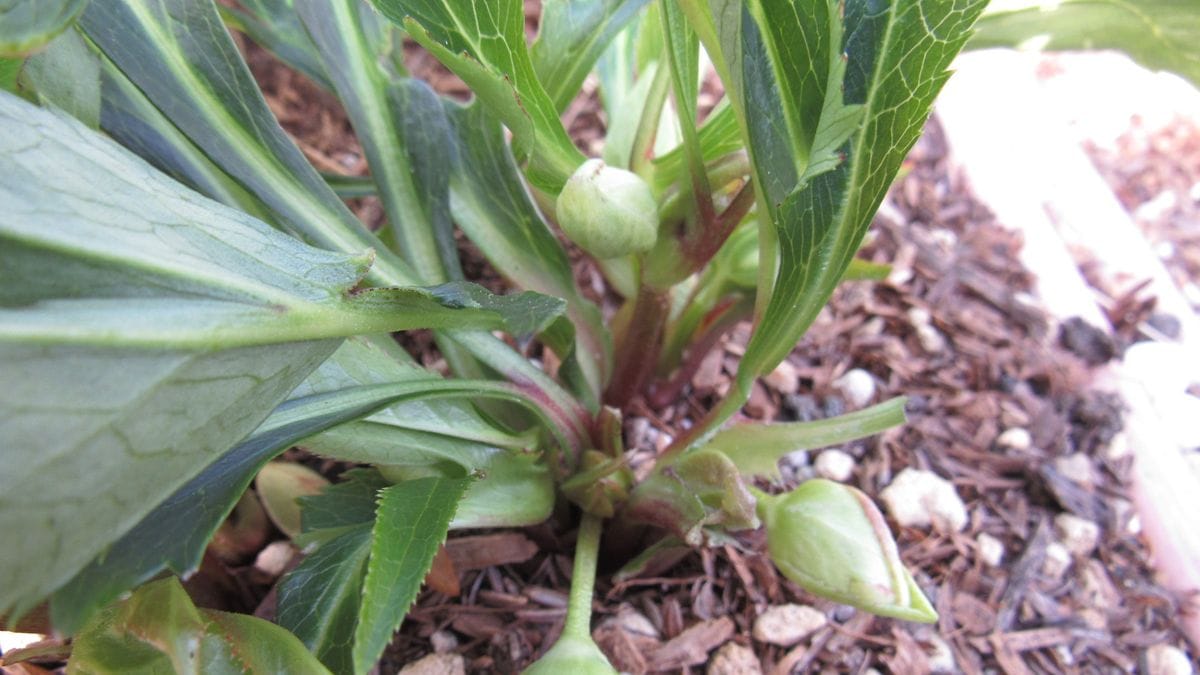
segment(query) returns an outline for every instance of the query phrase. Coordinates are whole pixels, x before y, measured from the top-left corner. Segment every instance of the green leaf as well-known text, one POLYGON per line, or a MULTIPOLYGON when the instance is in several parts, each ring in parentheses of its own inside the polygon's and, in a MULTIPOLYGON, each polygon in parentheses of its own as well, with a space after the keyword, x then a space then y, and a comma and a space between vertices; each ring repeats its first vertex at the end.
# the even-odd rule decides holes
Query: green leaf
POLYGON ((17 56, 27 54, 50 41, 69 27, 87 4, 88 0, 5 0, 0 6, 0 56, 17 56))
POLYGON ((108 60, 102 62, 101 90, 102 102, 100 124, 103 131, 163 172, 215 200, 274 224, 274 219, 265 206, 214 163, 186 136, 162 114, 130 80, 108 60))
POLYGON ((294 6, 294 0, 241 0, 239 4, 245 9, 219 5, 218 9, 226 24, 244 34, 260 46, 268 50, 280 60, 329 91, 334 90, 326 66, 309 36, 294 6))
POLYGON ((525 42, 524 29, 524 6, 522 0, 497 0, 481 3, 470 0, 372 0, 383 14, 404 27, 412 37, 467 83, 479 98, 512 132, 519 162, 529 161, 528 176, 535 186, 553 195, 559 191, 567 179, 584 160, 567 135, 557 115, 557 108, 538 80, 525 42))
MULTIPOLYGON (((354 632, 362 596, 361 591, 371 544, 371 524, 369 520, 336 535, 322 544, 281 580, 278 586, 276 622, 296 635, 313 654, 334 673, 353 673, 352 647, 354 632)), ((374 507, 374 493, 368 506, 374 507)))
POLYGON ((1173 72, 1190 80, 1195 86, 1200 87, 1200 6, 1184 0, 1063 0, 1055 3, 1038 2, 1006 3, 985 13, 976 26, 976 33, 968 45, 969 49, 997 47, 1031 47, 1044 50, 1119 49, 1147 68, 1173 72))
MULTIPOLYGON (((707 422, 726 420, 748 396, 754 378, 772 369, 793 347, 820 310, 849 265, 900 163, 919 135, 936 94, 949 76, 948 66, 967 39, 972 25, 985 3, 981 0, 891 2, 887 5, 859 0, 845 3, 844 28, 832 20, 823 29, 842 38, 821 44, 846 52, 845 62, 836 54, 821 62, 825 47, 810 53, 784 49, 788 37, 770 22, 790 20, 788 7, 764 4, 746 8, 740 19, 736 43, 728 34, 728 26, 722 25, 721 49, 729 72, 738 72, 743 108, 756 110, 746 127, 761 202, 771 227, 762 242, 778 248, 779 268, 772 287, 758 289, 766 304, 738 372, 736 393, 707 422), (828 63, 827 72, 804 80, 803 75, 817 63, 828 63), (861 126, 844 145, 848 123, 861 114, 861 126), (794 161, 796 148, 810 147, 806 166, 794 161), (785 86, 789 97, 800 95, 814 100, 783 105, 785 86), (821 111, 814 124, 813 110, 821 111), (828 169, 844 155, 846 160, 828 169), (836 154, 828 149, 839 144, 836 154)), ((774 251, 764 247, 763 260, 775 260, 774 251)), ((819 31, 821 26, 804 26, 805 31, 819 31)))
MULTIPOLYGON (((727 99, 723 99, 708 116, 698 130, 700 150, 705 163, 711 162, 725 155, 742 149, 742 141, 736 117, 727 99)), ((682 145, 654 159, 652 184, 657 191, 661 191, 680 180, 686 169, 685 147, 682 145)))
POLYGON ((363 588, 363 598, 354 635, 353 661, 355 673, 366 673, 380 656, 415 598, 439 545, 444 541, 448 526, 459 500, 469 485, 470 479, 424 478, 400 484, 381 491, 378 510, 372 534, 371 552, 363 588))
POLYGON ((806 422, 768 423, 739 423, 725 429, 714 436, 703 448, 720 452, 731 459, 743 475, 779 479, 778 461, 787 454, 796 451, 818 448, 847 442, 875 434, 906 422, 903 398, 895 398, 880 404, 833 418, 806 422))
POLYGON ((0 90, 17 93, 18 89, 18 79, 26 59, 23 57, 0 57, 0 90))
POLYGON ((350 213, 279 126, 220 19, 212 0, 92 0, 79 22, 86 34, 168 119, 220 167, 276 213, 286 227, 309 242, 332 250, 351 251, 374 250, 377 259, 371 279, 384 285, 413 285, 418 279, 400 258, 391 252, 350 213))
POLYGON ((374 11, 357 0, 296 0, 296 9, 327 67, 330 79, 348 114, 365 153, 399 251, 425 283, 439 283, 451 278, 461 279, 448 207, 448 176, 443 156, 449 143, 449 128, 439 99, 425 84, 415 80, 393 82, 374 59, 358 13, 374 11))
POLYGON ((532 65, 557 111, 562 112, 579 92, 587 75, 594 64, 616 35, 627 25, 650 0, 601 0, 597 2, 578 2, 571 0, 548 0, 543 2, 538 35, 531 48, 532 65))
MULTIPOLYGON (((188 191, 115 144, 59 112, 38 108, 4 92, 0 97, 0 201, 11 206, 0 212, 0 358, 5 376, 0 406, 4 459, 13 468, 0 474, 0 527, 22 533, 25 555, 0 561, 0 613, 24 609, 58 587, 161 502, 259 424, 279 401, 337 347, 337 338, 367 327, 353 317, 409 321, 394 312, 418 296, 439 306, 449 316, 470 305, 495 304, 470 288, 438 288, 410 294, 404 288, 347 296, 370 260, 311 248, 256 221, 188 191), (344 310, 365 301, 368 314, 344 310)), ((518 328, 538 329, 536 301, 512 303, 518 328)))
MULTIPOLYGON (((51 610, 55 629, 67 634, 77 631, 91 612, 126 590, 150 579, 166 568, 183 575, 197 568, 206 545, 260 468, 279 453, 303 439, 340 424, 368 415, 399 400, 419 399, 442 392, 449 395, 469 396, 477 393, 476 383, 417 380, 376 385, 354 386, 313 394, 298 394, 275 410, 251 435, 173 493, 55 594, 51 610)), ((354 519, 352 503, 340 503, 341 513, 329 514, 324 520, 307 506, 303 513, 303 530, 340 527, 347 523, 337 519, 351 518, 350 524, 357 524, 365 518, 354 519)), ((374 512, 373 490, 366 494, 366 521, 374 512)), ((327 494, 345 490, 341 484, 328 489, 327 494)), ((422 405, 436 405, 439 401, 418 401, 422 405)), ((380 479, 376 489, 387 484, 380 479)))
POLYGON ((597 398, 607 375, 612 347, 598 308, 580 294, 565 252, 531 200, 507 147, 500 124, 479 103, 466 107, 446 103, 457 142, 458 152, 451 171, 451 207, 455 221, 501 274, 519 287, 564 299, 567 303, 566 313, 575 327, 574 352, 591 398, 597 398))
POLYGON ((282 673, 329 673, 291 633, 269 622, 250 616, 196 608, 175 577, 145 585, 127 600, 106 609, 75 638, 67 672, 97 674, 203 673, 214 675, 230 675, 282 673))
POLYGON ((22 74, 32 85, 41 101, 51 103, 93 128, 99 127, 101 103, 100 65, 96 55, 75 30, 60 35, 42 50, 28 58, 22 74))

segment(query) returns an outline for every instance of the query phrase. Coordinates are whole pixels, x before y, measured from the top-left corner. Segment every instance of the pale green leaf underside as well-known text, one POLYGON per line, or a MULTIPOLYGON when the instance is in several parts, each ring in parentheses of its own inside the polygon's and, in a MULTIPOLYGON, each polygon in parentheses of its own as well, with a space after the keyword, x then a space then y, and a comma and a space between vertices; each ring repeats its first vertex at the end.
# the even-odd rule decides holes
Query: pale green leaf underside
POLYGON ((1181 75, 1200 88, 1200 4, 1190 0, 1065 0, 1055 3, 1027 3, 1026 7, 986 12, 977 25, 977 31, 967 48, 1008 47, 1030 46, 1045 50, 1115 49, 1123 51, 1147 68, 1166 70, 1181 75))
POLYGON ((0 56, 18 55, 28 53, 45 44, 68 27, 84 8, 89 0, 0 0, 0 56))

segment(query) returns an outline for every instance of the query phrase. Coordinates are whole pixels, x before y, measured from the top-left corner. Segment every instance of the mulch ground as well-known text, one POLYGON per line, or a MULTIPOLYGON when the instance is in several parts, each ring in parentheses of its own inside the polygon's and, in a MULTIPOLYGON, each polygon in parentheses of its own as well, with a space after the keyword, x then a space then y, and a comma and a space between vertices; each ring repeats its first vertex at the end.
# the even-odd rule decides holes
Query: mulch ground
MULTIPOLYGON (((1089 369, 1117 351, 1055 330, 1028 293, 1032 275, 1017 262, 1020 239, 997 226, 947 169, 946 150, 934 122, 909 158, 909 173, 896 184, 861 256, 894 266, 886 281, 844 283, 781 372, 761 383, 744 412, 749 418, 789 420, 822 418, 853 409, 834 382, 851 368, 869 371, 877 387, 872 400, 908 396, 908 425, 838 448, 856 460, 849 482, 875 498, 907 466, 930 470, 952 481, 970 516, 963 531, 894 527, 903 558, 941 615, 933 627, 884 619, 815 598, 778 574, 766 558, 762 536, 745 536, 741 546, 698 551, 657 575, 616 584, 608 574, 598 579, 595 636, 619 668, 629 672, 919 672, 1014 673, 1132 672, 1148 647, 1163 644, 1187 647, 1176 620, 1186 604, 1156 584, 1126 490, 1129 459, 1122 446, 1120 403, 1089 389, 1089 369), (782 647, 754 638, 755 619, 770 607, 794 603, 817 608, 828 622, 795 644, 782 647), (1064 554, 1060 513, 1095 523, 1100 532, 1094 550, 1064 554), (737 670, 729 660, 750 653, 737 670)), ((572 525, 557 520, 521 531, 456 533, 446 547, 457 572, 459 594, 425 590, 381 662, 379 673, 391 673, 429 653, 459 654, 468 673, 517 672, 546 649, 561 629, 569 583, 572 525)), ((335 99, 250 47, 250 60, 276 113, 320 170, 362 175, 366 164, 335 99)), ((637 404, 625 424, 631 452, 653 454, 679 428, 708 409, 727 385, 749 330, 742 325, 700 367, 678 402, 659 409, 637 404)), ((230 598, 211 602, 254 611, 274 581, 246 567, 210 561, 206 574, 230 578, 230 598)), ((583 147, 594 147, 603 119, 592 104, 572 111, 572 127, 583 147)), ((782 469, 790 485, 814 475, 819 451, 790 456, 782 469)), ((361 199, 352 204, 364 221, 376 226, 384 217, 376 199, 361 199)), ((406 341, 426 363, 437 362, 427 340, 406 341)), ((468 269, 494 282, 494 278, 468 249, 468 269)), ((1180 255, 1189 262, 1194 238, 1178 242, 1180 255)), ((589 282, 596 277, 585 264, 579 275, 589 282)), ((332 477, 342 467, 325 465, 332 477)))

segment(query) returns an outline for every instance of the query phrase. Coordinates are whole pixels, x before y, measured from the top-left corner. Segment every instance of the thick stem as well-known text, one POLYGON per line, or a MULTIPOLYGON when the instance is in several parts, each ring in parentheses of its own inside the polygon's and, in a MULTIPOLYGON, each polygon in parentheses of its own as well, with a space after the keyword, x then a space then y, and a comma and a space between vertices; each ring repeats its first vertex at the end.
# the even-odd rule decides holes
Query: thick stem
POLYGON ((568 602, 567 614, 563 631, 563 637, 576 637, 590 639, 590 625, 599 547, 603 522, 600 517, 584 512, 577 538, 575 552, 571 585, 568 602))
POLYGON ((657 365, 663 335, 669 312, 668 294, 643 285, 636 298, 634 308, 625 332, 617 346, 614 357, 615 371, 605 395, 605 403, 621 409, 638 394, 657 365))

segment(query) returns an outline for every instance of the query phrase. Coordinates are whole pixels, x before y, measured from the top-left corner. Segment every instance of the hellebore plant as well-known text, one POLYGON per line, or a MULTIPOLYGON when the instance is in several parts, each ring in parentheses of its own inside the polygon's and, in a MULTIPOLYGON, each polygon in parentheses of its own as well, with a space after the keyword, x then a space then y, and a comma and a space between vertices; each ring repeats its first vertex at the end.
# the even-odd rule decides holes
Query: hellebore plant
POLYGON ((53 630, 76 637, 71 672, 121 672, 132 664, 178 670, 366 673, 401 623, 449 529, 535 525, 567 501, 582 511, 570 605, 562 638, 530 672, 612 672, 589 636, 590 605, 602 529, 645 542, 623 575, 669 547, 738 543, 737 534, 766 525, 770 556, 785 575, 819 595, 885 615, 930 622, 935 613, 906 569, 877 509, 855 488, 814 480, 780 496, 759 491, 784 453, 867 436, 903 421, 902 399, 814 423, 730 424, 760 378, 787 357, 839 282, 880 270, 853 257, 983 5, 984 0, 544 0, 538 36, 527 45, 522 0, 240 0, 15 0, 0 11, 0 334, 0 530, 9 534, 0 559, 0 615, 13 625, 45 601, 53 630), (279 126, 227 30, 257 43, 341 100, 371 170, 369 179, 320 174, 279 126), (267 515, 308 554, 277 586, 279 626, 195 608, 170 575, 195 571, 208 544, 237 556, 226 542, 267 515), (639 396, 657 405, 677 396, 695 365, 741 320, 754 328, 727 397, 676 437, 641 481, 628 467, 621 415, 639 396), (572 143, 559 118, 593 72, 609 123, 602 158, 587 158, 572 143), (554 226, 594 258, 625 305, 609 319, 580 292, 554 226), (472 89, 470 104, 443 99, 405 69, 404 42, 425 48, 472 89), (270 469, 246 492, 268 461, 295 444, 321 456, 363 465, 329 486, 305 472, 270 469), (515 290, 496 296, 464 279, 455 241, 457 227, 515 290), (422 368, 394 340, 395 331, 430 328, 450 375, 422 368), (388 221, 374 232, 353 216, 342 197, 378 196, 388 221), (721 102, 701 115, 698 92, 709 63, 724 87, 721 102))

